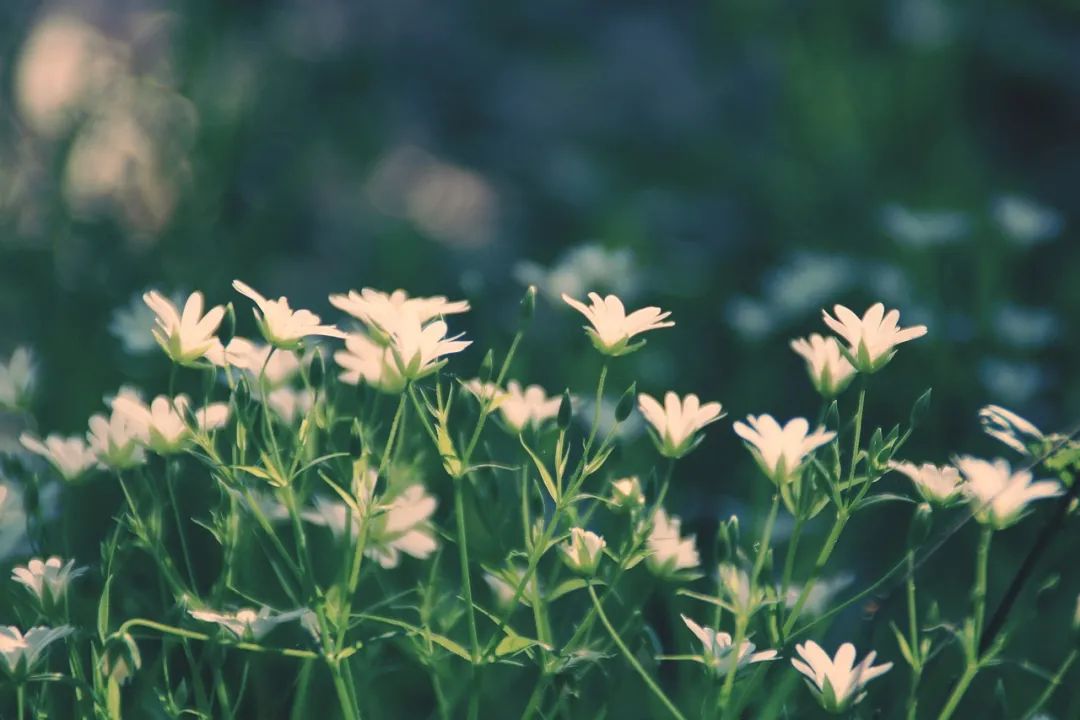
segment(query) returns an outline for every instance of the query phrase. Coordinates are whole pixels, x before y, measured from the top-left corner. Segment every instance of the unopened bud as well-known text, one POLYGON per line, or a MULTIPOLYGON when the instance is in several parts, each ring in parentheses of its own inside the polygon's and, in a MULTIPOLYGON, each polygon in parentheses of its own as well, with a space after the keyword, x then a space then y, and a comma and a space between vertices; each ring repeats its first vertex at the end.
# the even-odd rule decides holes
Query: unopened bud
POLYGON ((929 503, 923 502, 918 505, 912 517, 909 528, 908 539, 908 548, 914 548, 919 547, 928 537, 932 524, 932 509, 929 503))
POLYGON ((616 406, 615 413, 615 419, 617 423, 625 422, 630 415, 634 408, 635 402, 637 395, 637 386, 635 381, 627 389, 620 398, 616 406))
POLYGON ((572 420, 573 413, 571 396, 568 389, 563 392, 557 418, 557 425, 560 431, 564 431, 568 429, 572 420))
POLYGON ((320 350, 316 350, 313 355, 308 372, 309 382, 312 388, 318 389, 322 385, 325 375, 325 361, 320 350))
POLYGON ((530 285, 527 289, 520 303, 519 316, 519 324, 523 329, 530 324, 534 314, 537 290, 536 285, 530 285))

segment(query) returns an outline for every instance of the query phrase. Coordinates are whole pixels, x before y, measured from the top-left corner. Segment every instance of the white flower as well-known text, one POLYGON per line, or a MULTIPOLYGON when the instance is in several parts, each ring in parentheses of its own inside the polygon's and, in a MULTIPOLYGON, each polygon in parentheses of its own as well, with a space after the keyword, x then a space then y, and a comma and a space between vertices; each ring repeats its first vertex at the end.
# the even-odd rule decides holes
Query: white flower
POLYGON ((572 570, 583 575, 588 576, 595 574, 603 555, 603 550, 606 546, 606 542, 601 536, 578 527, 573 527, 571 531, 571 536, 568 542, 559 547, 563 554, 563 559, 572 570))
POLYGON ((507 384, 506 393, 499 405, 501 415, 508 428, 519 434, 527 427, 537 428, 548 420, 557 417, 561 403, 561 396, 548 397, 544 389, 538 385, 530 385, 523 389, 517 381, 510 380, 507 384))
POLYGON ((774 650, 767 650, 755 653, 756 646, 747 640, 742 642, 735 658, 732 636, 725 632, 719 632, 710 627, 702 627, 685 615, 679 615, 686 625, 702 644, 705 663, 719 676, 725 676, 731 668, 731 662, 735 662, 737 671, 751 664, 776 659, 778 652, 774 650))
POLYGON ((876 303, 867 310, 861 319, 846 306, 834 305, 835 318, 823 310, 822 315, 826 324, 849 344, 847 351, 849 359, 859 372, 873 373, 885 366, 895 354, 897 345, 921 337, 927 333, 927 328, 922 325, 902 329, 898 327, 899 311, 894 309, 886 313, 883 303, 876 303))
MULTIPOLYGON (((157 314, 144 302, 142 293, 135 293, 128 304, 114 309, 108 329, 110 333, 119 340, 125 352, 134 355, 146 354, 159 347, 154 337, 154 331, 157 326, 157 314)), ((175 293, 168 298, 175 306, 183 303, 183 297, 175 293)))
POLYGON ((908 462, 890 462, 890 468, 905 475, 912 481, 920 495, 928 502, 940 506, 946 506, 952 503, 960 494, 962 481, 959 471, 951 466, 939 466, 929 463, 918 465, 908 462))
POLYGON ((240 293, 254 301, 258 310, 253 309, 259 328, 267 342, 281 349, 296 349, 304 338, 310 336, 321 336, 344 338, 345 334, 334 326, 320 324, 320 317, 306 309, 292 310, 284 295, 276 300, 269 300, 240 280, 234 280, 233 287, 240 293))
POLYGON ((662 322, 671 314, 656 307, 645 307, 627 315, 622 302, 614 295, 609 295, 602 299, 598 293, 590 292, 588 296, 592 304, 589 306, 565 294, 561 295, 564 301, 587 318, 592 327, 585 328, 596 348, 603 354, 611 356, 620 356, 637 350, 644 344, 644 340, 631 344, 630 339, 645 331, 674 326, 674 322, 662 322))
POLYGON ((670 458, 679 458, 691 451, 701 440, 697 434, 703 427, 724 417, 721 404, 717 402, 701 403, 695 394, 690 394, 681 400, 675 393, 670 391, 665 394, 663 407, 655 398, 643 393, 639 395, 639 410, 655 431, 653 436, 660 454, 670 458))
POLYGON ((188 610, 192 617, 201 621, 215 623, 227 629, 239 640, 258 641, 279 624, 301 617, 306 608, 291 611, 274 615, 269 607, 264 606, 258 611, 251 608, 244 608, 231 612, 219 612, 207 610, 188 610))
POLYGON ((439 359, 446 355, 460 352, 470 345, 471 341, 458 340, 462 335, 446 338, 447 326, 442 320, 433 322, 423 327, 417 315, 404 315, 390 334, 390 346, 398 370, 403 377, 409 380, 417 380, 437 371, 447 361, 439 359))
POLYGON ((725 597, 737 614, 752 614, 760 605, 764 598, 764 590, 758 586, 752 593, 748 572, 731 563, 725 562, 719 565, 718 570, 719 584, 725 597))
POLYGON ((65 625, 54 628, 40 626, 32 628, 24 634, 15 626, 0 626, 0 656, 4 661, 5 670, 11 675, 24 678, 37 662, 48 645, 74 632, 74 628, 65 625))
MULTIPOLYGON (((162 395, 155 397, 149 407, 133 396, 119 396, 114 401, 114 410, 128 419, 133 425, 141 443, 160 455, 174 454, 185 450, 192 438, 192 428, 188 426, 184 416, 190 402, 184 394, 172 398, 162 395)), ((226 424, 229 414, 229 406, 225 403, 212 403, 195 412, 194 416, 199 429, 203 431, 218 429, 226 424)))
POLYGON ((1018 245, 1028 247, 1051 239, 1060 233, 1065 223, 1060 213, 1051 208, 1037 204, 1029 199, 1017 196, 1008 195, 995 199, 992 208, 992 214, 994 219, 1005 233, 1018 245))
POLYGON ((1002 407, 995 405, 988 405, 979 410, 979 418, 984 432, 1024 455, 1032 455, 1032 448, 1041 445, 1045 439, 1045 435, 1033 424, 1020 416, 1002 407))
POLYGON ((22 584, 44 604, 49 607, 60 601, 66 593, 70 582, 86 572, 86 568, 75 568, 75 560, 69 560, 66 564, 56 555, 44 561, 38 558, 31 559, 26 566, 15 567, 12 572, 12 579, 22 584))
POLYGON ((306 388, 297 389, 287 386, 271 391, 266 398, 267 405, 287 424, 292 424, 298 417, 307 415, 314 406, 316 395, 315 390, 306 388))
POLYGON ((795 479, 801 470, 805 458, 816 449, 832 440, 837 433, 820 428, 810 434, 808 421, 803 418, 794 418, 782 427, 769 415, 755 416, 749 415, 746 423, 734 422, 733 429, 746 443, 766 476, 778 486, 795 479))
POLYGON ((1046 480, 1032 482, 1033 476, 1029 470, 1012 471, 1008 462, 1000 458, 991 462, 968 456, 956 460, 956 465, 965 477, 963 491, 971 503, 976 520, 997 529, 1003 529, 1015 523, 1024 516, 1028 504, 1036 500, 1057 496, 1063 492, 1058 482, 1046 480))
POLYGON ((369 328, 385 337, 390 335, 402 319, 409 316, 414 316, 423 324, 430 320, 452 314, 464 313, 470 309, 468 301, 449 301, 445 296, 421 297, 409 297, 406 291, 399 289, 390 294, 369 288, 363 288, 359 293, 351 289, 347 294, 330 295, 329 300, 332 305, 365 323, 369 328))
POLYGON ((695 536, 681 537, 681 520, 676 516, 668 516, 663 508, 657 508, 652 519, 652 528, 645 544, 649 553, 646 559, 646 565, 654 573, 660 576, 669 577, 681 570, 694 568, 699 565, 700 560, 695 541, 695 536))
POLYGON ((194 292, 187 299, 181 314, 171 301, 156 291, 149 291, 143 295, 143 301, 156 315, 156 326, 152 331, 153 337, 172 360, 180 365, 189 365, 204 357, 218 342, 215 334, 225 314, 224 306, 214 306, 203 316, 204 299, 201 292, 194 292))
POLYGON ((25 347, 18 347, 13 351, 6 364, 0 361, 0 408, 17 409, 25 406, 33 389, 36 377, 36 371, 30 350, 25 347))
POLYGON ((817 392, 827 399, 831 399, 839 394, 849 385, 855 374, 855 369, 843 355, 836 339, 832 337, 827 338, 815 333, 806 338, 793 339, 790 344, 792 349, 806 360, 808 373, 817 392))
POLYGON ((271 389, 277 388, 289 382, 299 371, 303 363, 300 357, 292 350, 278 349, 271 345, 255 343, 243 337, 234 337, 225 347, 218 343, 206 356, 216 365, 223 367, 229 365, 245 372, 253 381, 253 388, 258 390, 263 382, 271 389))
POLYGON ((21 491, 15 485, 0 483, 0 559, 5 558, 20 548, 27 541, 27 518, 21 491))
POLYGON ((20 436, 19 440, 26 449, 45 458, 66 481, 75 481, 88 470, 97 465, 97 458, 92 449, 88 447, 82 437, 76 436, 65 438, 52 433, 43 441, 32 435, 24 432, 20 436))
POLYGON ((847 711, 851 706, 860 702, 865 696, 864 688, 869 682, 892 668, 892 662, 872 666, 877 653, 870 651, 859 664, 855 666, 856 648, 850 643, 844 643, 837 651, 834 659, 829 657, 821 647, 811 639, 805 643, 796 645, 796 650, 803 660, 792 658, 792 665, 808 679, 807 683, 817 700, 827 712, 839 714, 847 711))
POLYGON ((405 387, 406 381, 396 363, 392 349, 378 344, 362 333, 349 333, 345 339, 345 349, 334 353, 334 361, 344 369, 339 375, 339 379, 346 384, 357 385, 362 381, 382 392, 393 394, 400 393, 405 387))
POLYGON ((489 409, 493 409, 499 406, 507 395, 506 391, 493 382, 485 382, 477 378, 463 382, 464 387, 481 403, 488 403, 489 409))
POLYGON ((139 427, 131 417, 114 409, 107 418, 104 414, 95 414, 89 420, 89 428, 87 439, 91 450, 102 465, 117 470, 126 469, 142 464, 145 460, 145 453, 140 444, 140 434, 139 427))
MULTIPOLYGON (((845 573, 831 578, 818 580, 811 588, 806 597, 802 610, 803 615, 820 616, 831 607, 831 602, 834 596, 853 582, 854 578, 851 574, 845 573)), ((784 601, 785 607, 790 610, 794 608, 802 592, 803 585, 789 585, 784 601)))
POLYGON ((614 507, 620 510, 632 510, 645 505, 645 498, 639 480, 636 476, 632 476, 612 481, 611 502, 614 507))
MULTIPOLYGON (((508 609, 515 596, 517 587, 524 573, 523 568, 513 566, 507 569, 499 571, 499 573, 485 572, 483 576, 499 606, 504 609, 508 609)), ((529 589, 525 588, 519 597, 520 602, 528 599, 529 589)), ((535 584, 535 574, 530 584, 535 584)))

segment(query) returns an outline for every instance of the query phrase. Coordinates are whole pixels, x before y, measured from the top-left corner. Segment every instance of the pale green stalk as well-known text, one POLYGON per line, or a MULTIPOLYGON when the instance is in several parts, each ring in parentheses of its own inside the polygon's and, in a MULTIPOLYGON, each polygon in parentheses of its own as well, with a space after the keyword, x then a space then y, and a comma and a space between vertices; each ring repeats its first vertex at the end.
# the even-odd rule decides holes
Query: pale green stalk
POLYGON ((1047 686, 1031 708, 1023 715, 1023 720, 1031 720, 1051 698, 1055 692, 1061 685, 1064 678, 1080 653, 1076 648, 1073 648, 1066 657, 1047 686))

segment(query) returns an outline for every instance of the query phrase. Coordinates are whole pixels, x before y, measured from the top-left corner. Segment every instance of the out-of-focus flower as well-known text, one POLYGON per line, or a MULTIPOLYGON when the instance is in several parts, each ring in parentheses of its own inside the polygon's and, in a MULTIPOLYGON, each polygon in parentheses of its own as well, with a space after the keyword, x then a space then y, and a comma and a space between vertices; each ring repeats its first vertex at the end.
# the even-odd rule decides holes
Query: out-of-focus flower
POLYGON ((746 571, 731 563, 726 562, 719 564, 718 571, 719 585, 725 598, 737 614, 744 614, 749 615, 756 611, 764 599, 765 593, 763 588, 757 587, 752 590, 749 576, 746 571))
POLYGON ((12 579, 22 584, 46 607, 52 607, 62 600, 71 581, 86 572, 86 568, 76 568, 74 559, 64 563, 60 557, 54 556, 44 561, 38 558, 31 559, 26 566, 15 567, 12 572, 12 579))
POLYGON ((1028 247, 1050 240, 1059 235, 1064 226, 1064 221, 1060 213, 1051 208, 1037 204, 1029 199, 1012 195, 1005 195, 994 200, 991 211, 994 219, 1006 235, 1018 245, 1028 247))
POLYGON ((902 329, 898 327, 899 311, 894 309, 886 313, 883 303, 876 303, 867 310, 861 318, 843 305, 834 305, 835 318, 823 310, 822 315, 826 324, 849 344, 849 359, 859 372, 872 373, 881 369, 892 359, 897 345, 921 337, 927 333, 927 328, 922 325, 902 329))
POLYGON ((563 559, 569 568, 578 573, 587 576, 591 576, 595 574, 603 555, 603 550, 606 546, 606 541, 597 534, 578 527, 573 527, 568 542, 560 546, 563 555, 563 559))
POLYGON ((929 211, 917 212, 897 204, 888 204, 881 211, 881 221, 885 231, 896 242, 915 248, 923 248, 948 244, 964 237, 970 229, 970 223, 966 214, 958 211, 929 211))
MULTIPOLYGON (((803 615, 819 616, 825 613, 832 605, 832 600, 835 595, 853 582, 854 578, 851 574, 845 573, 834 577, 819 579, 811 588, 806 597, 802 610, 803 615)), ((802 592, 802 585, 789 585, 786 596, 782 599, 786 608, 790 610, 794 608, 802 592)))
POLYGON ((203 315, 204 300, 201 292, 194 292, 188 297, 181 314, 173 303, 157 291, 150 291, 143 295, 144 303, 156 313, 156 326, 152 331, 153 337, 171 359, 180 365, 190 365, 202 358, 218 343, 216 333, 226 311, 223 306, 215 306, 203 315))
POLYGON ((140 442, 140 428, 131 417, 114 409, 107 418, 104 414, 95 414, 89 420, 89 428, 87 439, 91 450, 102 465, 117 470, 127 469, 142 464, 145 460, 145 454, 140 442))
POLYGON ((844 390, 849 385, 855 374, 855 369, 843 355, 836 339, 832 337, 824 337, 815 333, 806 338, 793 339, 790 344, 791 349, 805 359, 809 376, 817 392, 826 399, 832 399, 844 390))
POLYGON ((506 394, 499 404, 499 410, 504 421, 510 429, 519 434, 527 427, 538 428, 545 422, 558 416, 561 400, 560 396, 548 397, 544 389, 538 385, 530 385, 524 388, 516 381, 511 380, 507 385, 506 394))
POLYGON ((731 299, 725 307, 725 316, 729 324, 741 335, 750 340, 760 340, 768 336, 774 329, 780 319, 775 311, 765 302, 757 299, 744 296, 738 296, 731 299))
POLYGON ((219 343, 207 354, 207 358, 219 366, 229 365, 245 372, 253 380, 252 387, 258 390, 264 382, 270 389, 278 388, 289 382, 300 370, 304 362, 295 351, 275 348, 271 345, 256 343, 241 337, 233 337, 225 347, 219 343))
POLYGON ((463 334, 447 338, 448 327, 445 322, 438 320, 423 327, 416 315, 405 315, 391 333, 390 347, 401 376, 409 380, 416 380, 436 372, 447 361, 439 359, 446 355, 460 352, 470 345, 471 341, 458 340, 463 334))
POLYGON ((766 476, 778 486, 797 478, 807 456, 819 447, 831 441, 837 433, 820 428, 810 433, 808 420, 795 417, 782 427, 771 415, 751 416, 747 416, 747 423, 735 422, 732 428, 745 442, 766 476))
POLYGON ((507 396, 507 392, 494 383, 482 381, 478 378, 474 378, 463 383, 464 387, 481 403, 487 403, 489 408, 492 409, 499 407, 507 396))
POLYGON ((596 244, 589 243, 569 249, 549 270, 529 261, 519 263, 514 270, 516 280, 526 285, 536 285, 546 297, 555 301, 564 294, 574 297, 584 294, 591 288, 601 288, 621 297, 630 297, 636 294, 641 283, 635 265, 632 251, 626 248, 609 249, 596 244))
POLYGON ((419 297, 411 297, 403 290, 399 289, 391 293, 386 293, 370 288, 363 288, 359 293, 352 289, 346 294, 329 295, 329 302, 335 307, 365 323, 370 329, 385 338, 392 332, 404 316, 415 316, 422 324, 434 319, 449 315, 467 312, 470 308, 468 301, 449 301, 445 296, 419 297))
POLYGON ((918 465, 908 462, 891 462, 890 468, 905 475, 912 481, 922 498, 931 504, 941 507, 948 506, 958 499, 961 493, 962 480, 959 471, 951 466, 939 466, 929 463, 918 465))
POLYGON ((851 643, 845 643, 838 649, 834 658, 830 658, 818 644, 810 640, 805 643, 796 645, 796 651, 802 659, 792 658, 792 665, 808 679, 808 685, 818 701, 827 712, 838 714, 845 712, 852 706, 860 702, 865 696, 864 688, 872 680, 892 669, 892 662, 872 666, 877 654, 873 651, 869 652, 859 664, 855 665, 856 649, 851 643))
POLYGON ((252 300, 257 305, 257 310, 253 310, 261 332, 266 340, 277 348, 289 350, 297 349, 304 338, 311 336, 322 336, 338 338, 344 338, 345 334, 336 327, 322 324, 319 316, 305 309, 292 310, 284 295, 276 300, 269 300, 240 280, 234 280, 233 286, 238 292, 252 300))
POLYGON ((120 635, 115 634, 107 638, 105 649, 100 659, 102 674, 121 685, 126 684, 142 666, 141 654, 134 639, 130 634, 126 632, 120 635))
POLYGON ((65 438, 52 433, 43 441, 29 433, 23 432, 18 439, 26 449, 45 458, 66 481, 76 481, 87 471, 98 464, 97 458, 92 449, 87 446, 83 438, 77 436, 65 438))
POLYGON ((1007 359, 999 357, 985 357, 980 360, 978 367, 978 376, 991 395, 1011 404, 1021 405, 1028 402, 1045 387, 1045 373, 1038 364, 1028 361, 1007 359))
POLYGON ((706 664, 717 676, 724 676, 730 671, 733 662, 737 671, 751 664, 776 659, 778 654, 776 650, 767 650, 755 653, 756 646, 751 641, 743 641, 735 653, 732 637, 727 632, 720 632, 710 627, 703 627, 685 615, 680 615, 684 623, 703 645, 703 657, 706 664))
POLYGON ((763 287, 768 306, 778 318, 788 321, 815 307, 819 307, 830 298, 835 297, 855 282, 860 277, 860 267, 850 258, 837 254, 814 252, 796 252, 787 258, 783 264, 767 273, 763 281, 763 287))
POLYGON ((694 535, 685 538, 681 537, 681 519, 676 516, 669 516, 663 508, 657 508, 652 518, 652 527, 646 542, 646 546, 649 553, 645 561, 648 568, 655 574, 662 577, 672 577, 681 570, 696 568, 701 563, 694 535))
POLYGON ((0 362, 0 409, 14 410, 26 407, 28 401, 36 380, 36 371, 30 350, 25 347, 18 347, 13 352, 6 363, 0 362))
POLYGON ((345 339, 345 349, 334 352, 334 361, 343 368, 338 378, 344 383, 356 385, 362 381, 382 392, 393 394, 399 393, 405 388, 406 382, 395 360, 392 348, 380 345, 372 341, 367 335, 360 333, 349 333, 345 339))
POLYGON ((979 418, 984 432, 1022 454, 1029 455, 1044 444, 1046 437, 1033 423, 998 405, 988 405, 979 410, 979 418))
POLYGON ((644 506, 645 498, 639 480, 636 476, 632 476, 612 481, 611 500, 612 505, 619 510, 628 511, 644 506))
MULTIPOLYGON (((192 438, 192 428, 188 426, 184 416, 188 412, 189 400, 184 394, 172 398, 162 395, 155 398, 148 406, 132 396, 121 396, 116 398, 113 405, 114 411, 120 413, 132 423, 141 443, 153 451, 161 455, 175 454, 186 449, 192 438)), ((210 431, 224 426, 228 422, 229 408, 228 403, 212 403, 194 412, 194 416, 199 430, 210 431)))
POLYGON ((1001 458, 989 461, 966 456, 958 459, 955 463, 964 476, 963 492, 969 499, 976 520, 999 530, 1010 526, 1018 521, 1025 515, 1029 504, 1034 501, 1059 495, 1063 492, 1059 483, 1049 480, 1033 481, 1033 473, 1027 470, 1013 471, 1007 461, 1001 458))
POLYGON ((15 626, 0 626, 0 656, 4 661, 4 668, 10 676, 16 679, 24 679, 38 662, 48 645, 74 632, 74 628, 66 625, 53 628, 38 626, 30 629, 24 634, 15 626))
POLYGON ((707 425, 724 417, 721 404, 715 401, 701 404, 696 394, 690 394, 681 400, 675 393, 670 391, 665 394, 663 405, 647 394, 639 394, 639 409, 654 431, 653 438, 660 453, 668 458, 679 458, 691 451, 700 441, 702 437, 698 432, 707 425))
MULTIPOLYGON (((516 565, 512 565, 496 572, 485 572, 483 578, 488 585, 500 606, 504 611, 509 609, 525 571, 523 567, 516 565)), ((537 580, 535 572, 529 583, 530 587, 526 587, 520 595, 519 602, 528 602, 530 595, 537 586, 537 580)))
MULTIPOLYGON (((113 310, 108 329, 111 334, 119 340, 125 352, 134 355, 146 354, 159 346, 154 337, 158 316, 143 300, 144 293, 134 294, 128 304, 113 310)), ((183 304, 183 298, 178 294, 173 294, 167 298, 175 307, 183 304)))
POLYGON ((284 386, 271 391, 266 398, 267 405, 287 424, 292 424, 298 416, 304 416, 314 407, 316 396, 314 389, 302 388, 298 389, 288 386, 284 386))
POLYGON ((1061 321, 1052 311, 1040 308, 1025 307, 1008 303, 1000 307, 994 315, 994 324, 998 335, 1007 343, 1015 347, 1027 350, 1041 349, 1062 336, 1061 321))
POLYGON ((231 612, 220 612, 208 610, 189 610, 190 615, 198 620, 217 624, 231 632, 237 639, 248 641, 258 641, 278 625, 300 617, 307 609, 300 609, 276 614, 268 607, 264 606, 257 611, 251 608, 244 608, 231 612))
POLYGON ((21 547, 27 539, 27 519, 21 493, 15 485, 0 481, 0 559, 4 559, 21 547))
POLYGON ((588 295, 592 305, 587 305, 565 294, 561 297, 567 304, 584 315, 592 326, 585 328, 594 345, 601 353, 611 356, 618 356, 630 353, 642 347, 645 341, 630 343, 631 338, 646 331, 674 326, 674 322, 664 320, 671 315, 657 307, 646 307, 635 311, 627 315, 623 303, 614 295, 609 295, 604 298, 591 291, 588 295))

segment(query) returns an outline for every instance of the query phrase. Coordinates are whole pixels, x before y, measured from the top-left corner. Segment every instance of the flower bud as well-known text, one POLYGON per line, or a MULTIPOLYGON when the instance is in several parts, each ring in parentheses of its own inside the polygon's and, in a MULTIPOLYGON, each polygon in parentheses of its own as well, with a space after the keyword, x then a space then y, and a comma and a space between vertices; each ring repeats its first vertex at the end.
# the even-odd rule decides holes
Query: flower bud
POLYGON ((634 408, 635 400, 637 396, 637 385, 635 380, 627 389, 620 398, 616 406, 615 413, 615 419, 617 423, 625 422, 630 415, 634 408))
POLYGON ((536 285, 530 285, 527 289, 520 302, 519 315, 519 326, 523 329, 527 327, 531 323, 535 310, 537 290, 536 285))
POLYGON ((320 388, 325 378, 325 361, 321 351, 316 350, 313 355, 308 371, 309 384, 316 389, 320 388))
POLYGON ((490 380, 493 372, 494 362, 494 357, 493 352, 490 348, 483 357, 478 373, 478 377, 486 383, 490 380))
POLYGON ((1080 643, 1080 595, 1078 595, 1077 602, 1073 617, 1072 629, 1078 643, 1080 643))
POLYGON ((240 377, 237 382, 233 391, 233 399, 236 407, 241 410, 247 406, 251 397, 251 391, 246 377, 240 377))
POLYGON ((919 547, 925 541, 929 534, 932 524, 932 510, 931 505, 927 502, 922 502, 917 507, 912 517, 909 529, 907 541, 909 550, 919 547))
POLYGON ((909 420, 911 429, 917 427, 928 411, 932 395, 932 388, 928 388, 916 401, 910 414, 909 420))
POLYGON ((565 431, 569 426, 572 420, 573 413, 571 396, 567 388, 563 394, 557 417, 557 425, 560 431, 565 431))
POLYGON ((235 335, 236 327, 236 318, 234 305, 230 302, 225 305, 225 312, 223 321, 219 327, 217 334, 218 339, 223 346, 228 345, 235 335))
POLYGON ((106 640, 105 649, 100 661, 103 674, 120 685, 125 684, 142 665, 141 656, 134 638, 127 632, 120 634, 113 634, 106 640))
POLYGON ((604 539, 596 534, 578 527, 573 527, 569 542, 559 547, 562 551, 564 562, 574 571, 585 576, 590 576, 594 575, 601 560, 606 543, 604 539))

